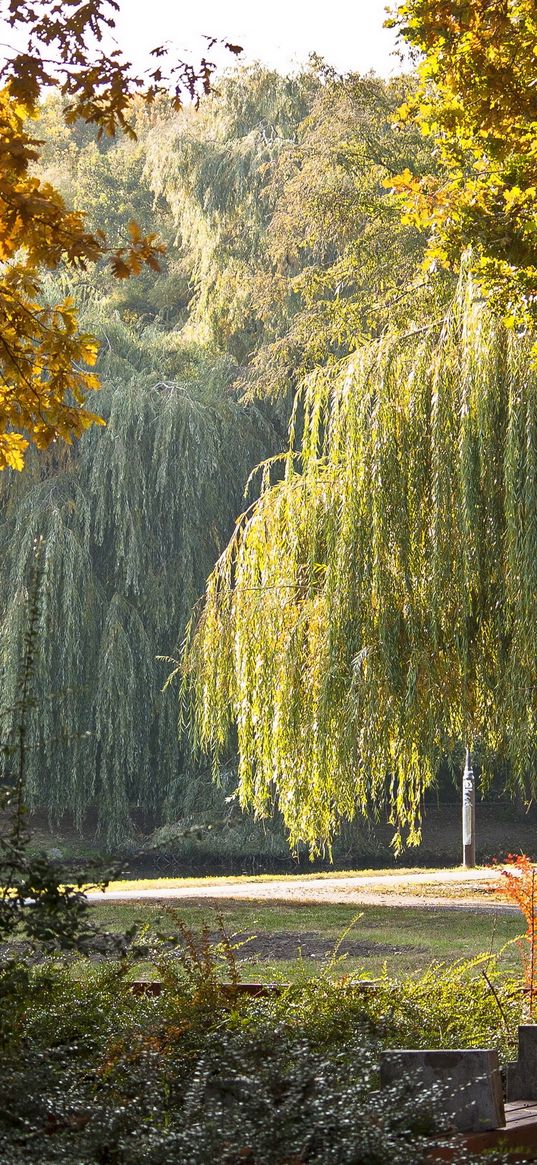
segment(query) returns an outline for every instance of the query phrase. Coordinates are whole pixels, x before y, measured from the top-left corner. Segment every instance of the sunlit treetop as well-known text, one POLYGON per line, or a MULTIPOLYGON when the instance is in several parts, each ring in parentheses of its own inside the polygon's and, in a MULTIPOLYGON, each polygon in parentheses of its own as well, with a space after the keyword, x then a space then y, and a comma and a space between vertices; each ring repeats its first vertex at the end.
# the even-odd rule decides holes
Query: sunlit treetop
POLYGON ((97 345, 93 338, 79 331, 73 302, 68 299, 49 307, 45 300, 40 275, 64 264, 81 269, 107 255, 114 275, 121 279, 140 272, 144 264, 157 271, 162 246, 153 234, 144 236, 134 221, 120 247, 110 248, 104 233, 87 231, 82 213, 69 211, 57 189, 35 176, 41 143, 28 132, 44 89, 58 88, 66 102, 65 119, 72 123, 79 118, 97 127, 98 134, 135 133, 128 121, 129 107, 135 92, 151 103, 159 93, 166 92, 176 107, 185 93, 194 98, 209 88, 213 65, 204 59, 196 69, 181 62, 164 71, 162 47, 154 49, 156 64, 146 80, 135 76, 119 50, 105 51, 102 36, 114 27, 115 0, 60 0, 52 4, 31 4, 24 0, 0 3, 0 18, 13 29, 18 47, 8 51, 0 75, 0 252, 0 468, 22 469, 29 442, 42 449, 59 439, 69 441, 99 419, 84 407, 86 393, 100 385, 91 368, 96 363, 97 345))
POLYGON ((400 109, 402 120, 417 118, 424 133, 432 137, 448 179, 418 179, 407 170, 392 185, 401 191, 408 219, 431 231, 426 263, 458 268, 463 255, 471 251, 473 271, 483 292, 503 313, 508 325, 533 330, 537 313, 537 8, 533 0, 410 0, 398 6, 390 22, 415 53, 421 83, 415 97, 400 109))

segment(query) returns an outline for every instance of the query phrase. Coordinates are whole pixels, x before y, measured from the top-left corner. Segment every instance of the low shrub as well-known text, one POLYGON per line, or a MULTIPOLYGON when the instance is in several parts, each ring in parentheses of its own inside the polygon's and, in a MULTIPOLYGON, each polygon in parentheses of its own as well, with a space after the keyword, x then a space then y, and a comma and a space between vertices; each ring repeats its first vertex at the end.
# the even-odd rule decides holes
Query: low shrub
POLYGON ((80 965, 52 963, 16 971, 13 964, 0 971, 0 1012, 12 1019, 1 1052, 0 1160, 6 1165, 169 1165, 387 1165, 415 1165, 430 1148, 436 1098, 433 1092, 408 1102, 397 1088, 379 1091, 377 1070, 380 1049, 389 1046, 497 1046, 502 1057, 509 1055, 521 1008, 520 987, 503 981, 492 960, 435 968, 398 984, 381 977, 373 991, 322 975, 277 997, 248 1000, 226 996, 219 985, 219 964, 230 960, 230 951, 222 941, 213 959, 205 941, 199 948, 185 931, 183 958, 154 950, 158 973, 166 984, 161 996, 136 995, 130 990, 131 957, 89 968, 80 980, 80 965))

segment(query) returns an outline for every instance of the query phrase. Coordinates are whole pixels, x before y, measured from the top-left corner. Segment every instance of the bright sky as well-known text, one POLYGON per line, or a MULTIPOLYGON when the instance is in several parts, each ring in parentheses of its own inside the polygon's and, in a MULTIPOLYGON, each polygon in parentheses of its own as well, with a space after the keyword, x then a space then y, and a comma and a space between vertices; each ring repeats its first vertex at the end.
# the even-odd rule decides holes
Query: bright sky
MULTIPOLYGON (((172 0, 119 0, 121 11, 116 20, 118 44, 137 67, 146 64, 148 50, 170 40, 179 57, 186 52, 191 60, 200 59, 206 49, 200 37, 204 34, 227 39, 244 47, 241 60, 247 62, 258 60, 286 72, 306 61, 310 52, 315 52, 340 71, 366 72, 371 69, 385 76, 402 71, 401 61, 392 55, 395 41, 393 32, 382 28, 387 0, 317 0, 272 0, 268 4, 253 0, 189 0, 180 4, 172 0)), ((230 65, 235 59, 229 54, 220 54, 216 59, 214 50, 210 57, 230 65)))

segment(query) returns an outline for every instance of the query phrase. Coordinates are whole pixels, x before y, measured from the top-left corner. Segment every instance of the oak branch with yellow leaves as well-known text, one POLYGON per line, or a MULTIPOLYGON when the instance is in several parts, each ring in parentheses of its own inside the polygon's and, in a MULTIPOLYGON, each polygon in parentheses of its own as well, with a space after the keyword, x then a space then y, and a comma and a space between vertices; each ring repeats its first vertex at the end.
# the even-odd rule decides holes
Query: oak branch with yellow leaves
POLYGON ((537 11, 534 0, 413 0, 398 4, 390 23, 417 58, 419 82, 414 95, 398 111, 402 122, 415 120, 433 143, 442 174, 440 178, 418 176, 407 170, 385 183, 400 193, 407 221, 429 231, 429 244, 425 262, 426 267, 443 266, 459 271, 462 257, 487 300, 501 312, 507 326, 528 333, 534 332, 537 316, 537 11))

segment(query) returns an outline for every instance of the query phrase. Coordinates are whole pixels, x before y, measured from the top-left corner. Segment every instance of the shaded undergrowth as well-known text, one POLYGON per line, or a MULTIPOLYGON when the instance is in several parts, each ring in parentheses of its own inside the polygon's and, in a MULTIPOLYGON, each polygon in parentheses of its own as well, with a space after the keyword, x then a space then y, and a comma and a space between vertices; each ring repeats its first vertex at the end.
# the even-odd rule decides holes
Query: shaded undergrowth
POLYGON ((378 1053, 385 1047, 497 1047, 503 1061, 513 1053, 512 1041, 523 1010, 520 983, 507 981, 490 956, 448 967, 435 963, 424 973, 397 983, 382 975, 372 989, 342 976, 337 952, 319 975, 270 998, 246 999, 221 986, 222 973, 232 988, 237 978, 235 946, 223 930, 216 944, 172 918, 166 932, 141 934, 128 957, 91 966, 83 979, 77 976, 77 962, 49 962, 32 967, 7 962, 0 972, 1 1062, 3 1101, 0 1113, 0 1156, 5 1165, 38 1161, 46 1165, 166 1165, 176 1163, 235 1165, 385 1165, 409 1165, 422 1159, 434 1129, 435 1096, 427 1093, 410 1103, 397 1088, 379 1091, 378 1053), (161 996, 137 995, 131 989, 134 960, 143 953, 164 985, 161 996))

